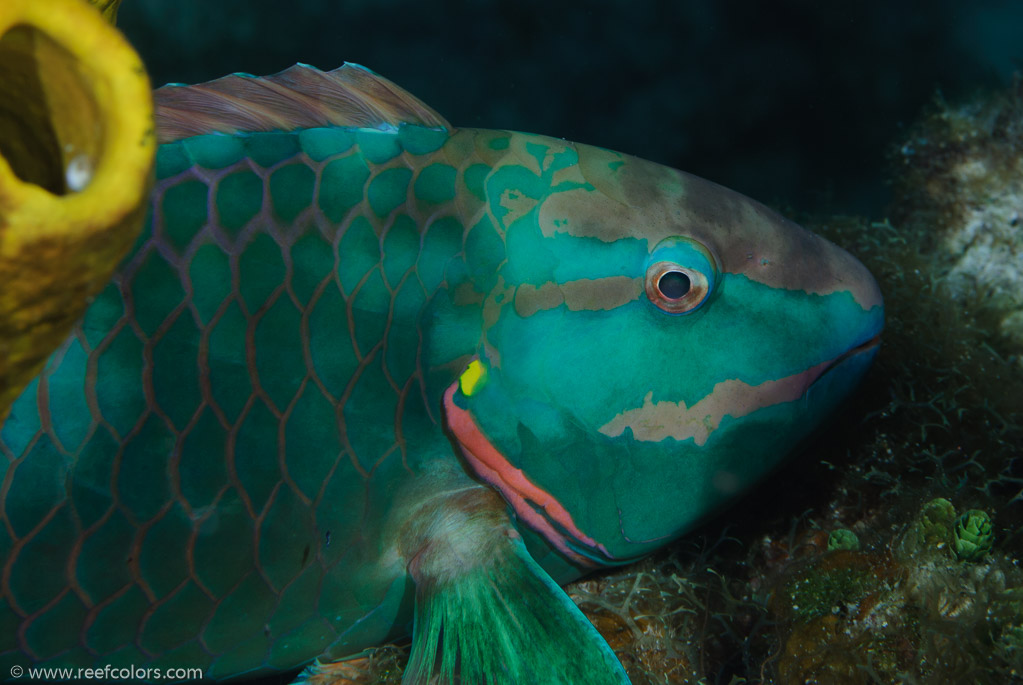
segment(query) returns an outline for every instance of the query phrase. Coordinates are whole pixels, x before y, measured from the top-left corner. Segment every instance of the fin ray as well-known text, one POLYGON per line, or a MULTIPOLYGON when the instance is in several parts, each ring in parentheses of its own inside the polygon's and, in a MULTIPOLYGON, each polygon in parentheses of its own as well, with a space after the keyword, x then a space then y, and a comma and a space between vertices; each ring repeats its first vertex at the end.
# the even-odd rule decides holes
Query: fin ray
POLYGON ((167 85, 154 91, 158 137, 160 144, 196 135, 215 133, 233 134, 243 132, 283 131, 323 126, 374 127, 396 126, 406 123, 432 128, 451 128, 450 124, 434 110, 392 82, 356 64, 346 63, 341 68, 325 72, 305 64, 297 64, 279 73, 264 77, 235 74, 197 85, 167 85))

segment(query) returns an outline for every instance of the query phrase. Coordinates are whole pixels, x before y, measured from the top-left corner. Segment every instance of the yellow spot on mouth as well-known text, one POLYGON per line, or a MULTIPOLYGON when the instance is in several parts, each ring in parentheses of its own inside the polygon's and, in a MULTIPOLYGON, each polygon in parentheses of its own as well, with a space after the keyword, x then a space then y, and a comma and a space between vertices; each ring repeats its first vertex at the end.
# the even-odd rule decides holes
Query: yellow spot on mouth
POLYGON ((477 359, 471 362, 459 378, 460 390, 466 396, 471 396, 482 386, 486 379, 486 367, 477 359))

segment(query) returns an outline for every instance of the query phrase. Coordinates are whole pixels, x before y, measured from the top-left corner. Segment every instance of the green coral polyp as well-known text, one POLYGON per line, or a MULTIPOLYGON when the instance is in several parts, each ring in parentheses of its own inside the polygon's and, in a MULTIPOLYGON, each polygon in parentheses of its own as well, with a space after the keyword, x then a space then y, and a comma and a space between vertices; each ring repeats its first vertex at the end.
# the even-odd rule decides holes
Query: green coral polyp
POLYGON ((924 504, 913 520, 903 537, 900 544, 908 554, 923 553, 946 553, 953 543, 953 530, 956 519, 956 511, 954 505, 948 500, 944 498, 935 498, 924 504))
POLYGON ((860 543, 859 539, 853 531, 843 528, 833 530, 829 535, 828 544, 828 550, 856 550, 860 548, 860 543))
POLYGON ((977 561, 983 558, 992 548, 994 541, 993 525, 990 516, 982 510, 969 510, 957 519, 954 531, 954 547, 956 555, 962 561, 977 561))

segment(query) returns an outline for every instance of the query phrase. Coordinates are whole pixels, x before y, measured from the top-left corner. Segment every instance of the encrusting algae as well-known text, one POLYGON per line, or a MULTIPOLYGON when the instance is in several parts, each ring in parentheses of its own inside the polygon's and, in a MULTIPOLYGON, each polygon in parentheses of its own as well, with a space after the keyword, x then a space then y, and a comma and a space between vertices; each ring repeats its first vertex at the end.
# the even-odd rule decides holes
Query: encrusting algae
POLYGON ((929 227, 930 238, 924 248, 935 255, 944 271, 940 288, 950 299, 950 305, 972 311, 985 326, 996 332, 995 347, 1010 360, 1023 367, 1023 153, 1023 79, 1018 78, 1008 90, 993 95, 977 96, 963 104, 951 105, 938 97, 927 113, 909 132, 893 156, 896 175, 892 220, 897 224, 923 224, 929 227))

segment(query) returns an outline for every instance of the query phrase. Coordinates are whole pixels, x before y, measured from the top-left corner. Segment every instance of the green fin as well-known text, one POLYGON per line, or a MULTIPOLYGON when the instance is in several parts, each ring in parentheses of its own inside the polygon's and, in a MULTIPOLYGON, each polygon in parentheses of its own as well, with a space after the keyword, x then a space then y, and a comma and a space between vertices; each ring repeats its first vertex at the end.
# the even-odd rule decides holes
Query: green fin
POLYGON ((451 129, 450 124, 434 110, 392 82, 357 64, 345 63, 341 68, 325 72, 308 65, 298 64, 271 76, 257 77, 245 74, 234 74, 204 83, 190 86, 171 84, 154 91, 158 139, 161 144, 201 134, 281 131, 330 126, 379 128, 407 123, 425 127, 451 129))
POLYGON ((509 522, 503 500, 487 488, 472 488, 445 499, 411 526, 416 529, 404 538, 403 552, 414 552, 408 568, 417 585, 412 650, 402 685, 424 685, 428 683, 514 685, 533 683, 606 685, 630 682, 611 648, 568 596, 529 555, 520 537, 509 522))

